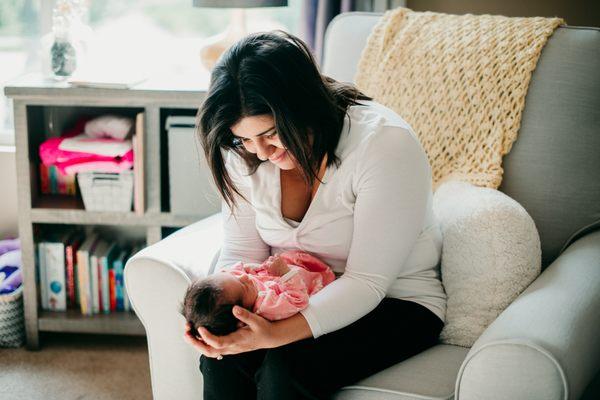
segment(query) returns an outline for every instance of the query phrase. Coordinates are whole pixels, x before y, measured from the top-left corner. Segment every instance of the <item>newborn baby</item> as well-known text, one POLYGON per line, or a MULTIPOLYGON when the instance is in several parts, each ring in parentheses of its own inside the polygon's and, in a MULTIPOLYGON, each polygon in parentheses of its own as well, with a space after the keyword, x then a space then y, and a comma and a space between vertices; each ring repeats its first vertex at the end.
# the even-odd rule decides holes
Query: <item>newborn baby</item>
POLYGON ((193 282, 187 289, 181 309, 181 313, 194 328, 195 333, 201 325, 215 335, 225 335, 236 330, 242 323, 231 313, 234 305, 243 307, 272 321, 286 318, 307 307, 309 296, 317 292, 336 278, 330 266, 308 253, 293 249, 270 257, 261 264, 237 262, 234 266, 193 282))

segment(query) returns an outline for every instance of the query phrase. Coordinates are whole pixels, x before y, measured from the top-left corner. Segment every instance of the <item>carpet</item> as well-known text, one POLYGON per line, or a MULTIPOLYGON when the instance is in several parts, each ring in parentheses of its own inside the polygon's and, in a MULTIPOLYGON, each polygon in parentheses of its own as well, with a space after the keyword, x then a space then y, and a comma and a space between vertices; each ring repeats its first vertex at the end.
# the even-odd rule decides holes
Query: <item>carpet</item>
POLYGON ((40 399, 83 400, 87 399, 102 400, 116 399, 125 400, 152 399, 146 337, 44 333, 41 337, 41 351, 28 351, 24 347, 17 349, 8 349, 0 348, 0 393, 3 400, 40 399))

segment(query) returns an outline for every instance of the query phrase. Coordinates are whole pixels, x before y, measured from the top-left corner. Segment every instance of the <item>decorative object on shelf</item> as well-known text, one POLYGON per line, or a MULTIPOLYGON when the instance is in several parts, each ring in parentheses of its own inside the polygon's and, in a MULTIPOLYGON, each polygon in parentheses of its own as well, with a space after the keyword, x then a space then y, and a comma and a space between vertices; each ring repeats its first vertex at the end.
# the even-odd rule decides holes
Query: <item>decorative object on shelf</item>
POLYGON ((83 22, 87 9, 85 0, 57 0, 56 4, 53 10, 53 21, 52 30, 49 37, 45 37, 42 41, 51 42, 50 49, 44 49, 49 51, 49 65, 52 78, 59 81, 64 80, 74 74, 86 52, 86 43, 88 42, 91 29, 83 22))
POLYGON ((232 45, 248 33, 246 23, 245 8, 270 7, 279 7, 288 5, 287 0, 193 0, 193 7, 228 8, 233 8, 232 17, 228 26, 225 31, 221 33, 206 39, 204 46, 200 51, 200 57, 204 66, 210 71, 222 53, 232 45))
POLYGON ((91 171, 81 172, 77 174, 77 179, 84 203, 85 209, 89 211, 119 211, 126 212, 131 211, 133 200, 133 189, 134 183, 133 174, 133 170, 127 170, 119 173, 106 173, 91 171))

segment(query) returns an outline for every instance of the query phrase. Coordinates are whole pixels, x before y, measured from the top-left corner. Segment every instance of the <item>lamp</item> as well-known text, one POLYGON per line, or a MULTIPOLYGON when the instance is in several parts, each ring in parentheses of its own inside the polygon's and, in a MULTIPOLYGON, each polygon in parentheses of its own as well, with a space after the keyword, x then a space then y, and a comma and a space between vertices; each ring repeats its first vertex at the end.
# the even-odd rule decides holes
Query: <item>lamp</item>
POLYGON ((210 71, 222 53, 232 45, 248 33, 246 23, 245 8, 270 7, 274 7, 287 6, 287 0, 193 0, 193 7, 200 7, 225 8, 233 8, 232 13, 232 17, 225 31, 207 39, 200 51, 200 57, 204 66, 210 71))

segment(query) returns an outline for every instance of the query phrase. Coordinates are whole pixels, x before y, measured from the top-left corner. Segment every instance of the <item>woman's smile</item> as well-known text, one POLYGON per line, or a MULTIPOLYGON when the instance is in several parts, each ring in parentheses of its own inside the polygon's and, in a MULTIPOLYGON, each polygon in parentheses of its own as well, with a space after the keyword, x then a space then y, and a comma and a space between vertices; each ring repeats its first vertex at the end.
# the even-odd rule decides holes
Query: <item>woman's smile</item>
POLYGON ((274 162, 278 162, 282 161, 287 152, 287 150, 286 150, 277 157, 273 159, 270 159, 270 161, 274 162))

